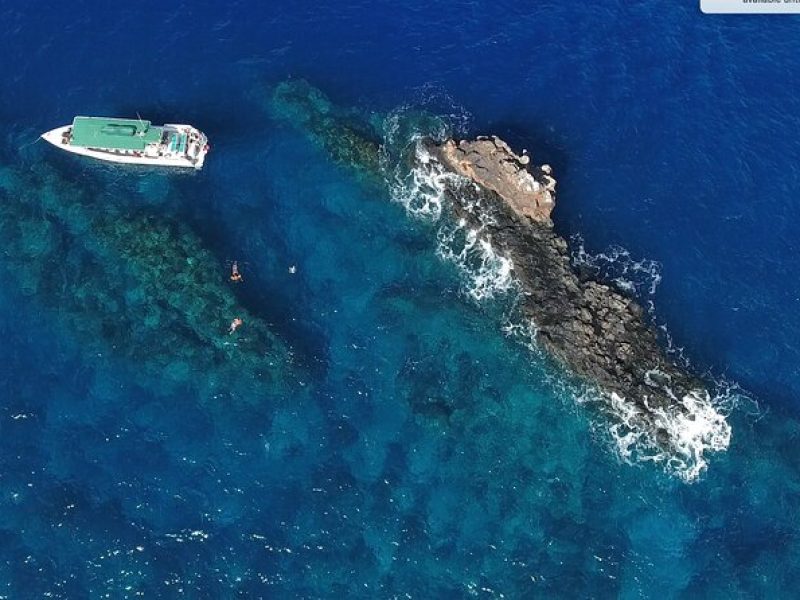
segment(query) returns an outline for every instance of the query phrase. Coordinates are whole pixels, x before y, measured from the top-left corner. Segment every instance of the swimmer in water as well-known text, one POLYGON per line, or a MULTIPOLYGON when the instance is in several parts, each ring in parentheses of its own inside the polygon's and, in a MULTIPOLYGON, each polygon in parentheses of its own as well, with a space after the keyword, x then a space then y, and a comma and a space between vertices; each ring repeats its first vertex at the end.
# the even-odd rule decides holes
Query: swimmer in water
POLYGON ((231 270, 230 280, 233 282, 238 283, 243 281, 243 278, 241 274, 238 269, 238 262, 234 261, 232 265, 231 270))
POLYGON ((243 321, 241 318, 237 317, 235 318, 234 318, 230 325, 229 331, 229 335, 232 335, 242 324, 243 326, 243 321))

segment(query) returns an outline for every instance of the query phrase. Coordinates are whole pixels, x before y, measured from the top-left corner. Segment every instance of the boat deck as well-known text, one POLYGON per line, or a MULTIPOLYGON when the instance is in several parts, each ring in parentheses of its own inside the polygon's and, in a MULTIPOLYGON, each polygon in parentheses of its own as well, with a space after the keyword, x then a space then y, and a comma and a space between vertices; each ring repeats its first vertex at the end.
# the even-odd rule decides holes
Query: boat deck
POLYGON ((158 127, 150 125, 150 121, 88 117, 76 117, 73 124, 57 128, 43 134, 42 138, 60 148, 72 153, 118 163, 202 168, 209 147, 206 136, 194 127, 183 124, 167 124, 158 127))
POLYGON ((168 132, 169 140, 167 147, 167 152, 171 154, 186 154, 188 143, 188 134, 183 132, 168 132))

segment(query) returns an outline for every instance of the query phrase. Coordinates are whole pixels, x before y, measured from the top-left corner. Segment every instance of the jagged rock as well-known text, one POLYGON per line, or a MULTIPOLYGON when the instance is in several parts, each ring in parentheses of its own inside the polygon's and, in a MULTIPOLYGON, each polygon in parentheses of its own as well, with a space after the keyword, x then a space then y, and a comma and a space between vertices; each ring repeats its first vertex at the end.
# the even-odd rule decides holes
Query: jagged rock
POLYGON ((643 319, 643 311, 637 303, 606 284, 587 277, 580 278, 570 264, 567 242, 554 232, 550 214, 555 205, 555 180, 550 167, 525 165, 506 143, 496 137, 465 141, 427 142, 428 153, 445 168, 478 185, 467 185, 452 179, 447 188, 451 211, 488 237, 497 252, 513 261, 515 274, 525 293, 521 296, 522 310, 537 326, 539 343, 553 356, 576 374, 637 404, 645 414, 656 408, 677 404, 676 400, 693 390, 702 390, 704 386, 698 379, 674 363, 660 347, 655 330, 643 319), (652 385, 647 375, 658 371, 669 384, 652 385), (475 205, 482 206, 482 212, 473 210, 475 205))

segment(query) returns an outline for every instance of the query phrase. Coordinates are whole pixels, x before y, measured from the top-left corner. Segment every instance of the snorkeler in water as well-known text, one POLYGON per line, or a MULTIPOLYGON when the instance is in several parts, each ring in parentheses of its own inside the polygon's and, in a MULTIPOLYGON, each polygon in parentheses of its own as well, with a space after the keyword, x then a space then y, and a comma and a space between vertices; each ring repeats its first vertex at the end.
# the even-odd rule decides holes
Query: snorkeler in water
POLYGON ((237 317, 232 320, 229 330, 229 335, 232 335, 242 324, 243 326, 243 321, 241 318, 237 317))
POLYGON ((239 262, 235 261, 232 263, 230 279, 233 282, 238 283, 243 281, 243 278, 238 268, 238 263, 239 262))

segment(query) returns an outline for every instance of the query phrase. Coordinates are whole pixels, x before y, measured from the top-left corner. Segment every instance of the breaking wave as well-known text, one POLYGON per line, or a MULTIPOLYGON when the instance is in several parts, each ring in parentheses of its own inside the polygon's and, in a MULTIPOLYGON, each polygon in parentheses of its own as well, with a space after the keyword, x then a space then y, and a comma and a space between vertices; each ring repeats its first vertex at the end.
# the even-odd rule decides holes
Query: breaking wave
POLYGON ((445 172, 439 164, 432 160, 429 154, 422 144, 420 137, 413 140, 414 152, 414 160, 420 166, 410 169, 401 169, 399 164, 393 170, 389 183, 392 198, 403 205, 409 214, 415 217, 427 219, 434 222, 439 220, 442 212, 446 183, 460 180, 457 175, 445 172))
POLYGON ((438 162, 434 162, 418 138, 414 143, 415 166, 404 179, 396 179, 392 191, 393 198, 404 206, 409 214, 438 223, 437 240, 437 256, 454 264, 461 274, 465 293, 478 302, 505 293, 515 287, 512 261, 498 253, 492 245, 489 236, 480 228, 470 227, 464 219, 456 223, 444 222, 440 219, 445 199, 446 186, 473 185, 457 175, 444 171, 438 162))
MULTIPOLYGON (((596 390, 583 395, 582 400, 600 400, 604 407, 603 411, 612 422, 608 430, 614 446, 622 460, 628 463, 647 462, 662 464, 666 471, 688 482, 696 480, 707 467, 707 453, 726 451, 730 443, 731 429, 727 416, 739 399, 745 396, 737 386, 726 381, 716 382, 713 395, 705 390, 698 390, 679 398, 670 393, 676 404, 665 409, 649 407, 647 415, 635 404, 615 394, 608 395, 596 390), (668 449, 659 441, 659 433, 671 440, 668 449)), ((651 316, 655 315, 653 298, 662 279, 661 266, 657 261, 646 259, 634 259, 626 248, 615 246, 604 252, 592 254, 586 251, 582 237, 575 235, 571 240, 571 260, 577 268, 588 268, 597 278, 615 283, 618 288, 647 303, 651 316)), ((679 364, 689 368, 689 362, 680 348, 675 345, 665 326, 661 324, 660 328, 667 345, 667 350, 679 364)))
MULTIPOLYGON (((606 439, 613 452, 626 464, 651 463, 660 465, 666 473, 688 483, 696 481, 708 467, 709 453, 726 451, 731 441, 732 429, 726 418, 745 395, 736 385, 724 380, 715 382, 713 394, 705 390, 698 390, 675 400, 675 404, 665 408, 652 407, 645 401, 647 414, 636 404, 615 393, 610 394, 591 386, 568 382, 563 378, 549 373, 545 376, 552 388, 561 395, 572 399, 579 405, 593 405, 600 417, 591 419, 592 427, 602 439, 606 439)), ((543 357, 544 353, 536 341, 537 331, 535 323, 511 317, 502 328, 505 333, 528 348, 536 356, 543 357)))
POLYGON ((609 415, 613 422, 608 431, 621 459, 627 463, 650 462, 661 464, 666 472, 673 474, 687 482, 695 481, 708 467, 708 453, 726 451, 730 443, 731 429, 726 416, 734 404, 735 397, 730 390, 722 389, 712 396, 707 390, 697 390, 683 396, 675 404, 665 408, 648 407, 649 411, 646 417, 636 405, 615 393, 608 396, 609 415), (659 436, 666 436, 669 441, 667 445, 660 440, 659 436))
POLYGON ((454 224, 440 220, 446 199, 446 188, 472 184, 469 180, 447 171, 432 158, 422 142, 423 138, 446 139, 451 128, 447 120, 426 118, 420 123, 411 109, 404 107, 393 112, 384 122, 384 141, 381 161, 393 200, 403 205, 409 215, 437 225, 437 256, 454 264, 462 276, 465 293, 474 300, 480 301, 505 293, 515 287, 512 261, 498 253, 492 245, 489 236, 480 228, 471 228, 464 219, 454 224))
POLYGON ((647 300, 655 294, 656 290, 662 279, 661 272, 661 265, 657 261, 646 259, 635 260, 626 249, 619 246, 613 246, 605 252, 591 254, 585 250, 583 238, 579 235, 575 235, 570 238, 571 258, 573 265, 580 268, 587 268, 596 276, 603 280, 615 283, 619 289, 637 297, 642 300, 647 300))
POLYGON ((466 221, 462 219, 454 226, 442 225, 437 234, 438 241, 437 254, 442 258, 455 264, 464 278, 466 291, 474 300, 479 301, 493 297, 499 293, 504 293, 514 288, 516 283, 512 273, 513 265, 511 260, 498 254, 487 237, 482 235, 480 230, 468 227, 466 221))

